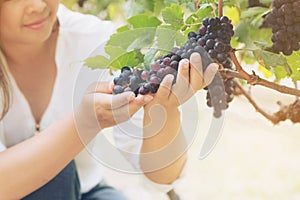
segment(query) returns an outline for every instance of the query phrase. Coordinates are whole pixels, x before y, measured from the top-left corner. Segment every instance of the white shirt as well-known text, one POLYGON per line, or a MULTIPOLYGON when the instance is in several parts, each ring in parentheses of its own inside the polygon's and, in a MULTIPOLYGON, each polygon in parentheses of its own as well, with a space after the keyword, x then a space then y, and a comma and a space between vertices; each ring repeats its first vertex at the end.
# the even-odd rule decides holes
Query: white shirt
MULTIPOLYGON (((82 66, 82 61, 88 57, 99 53, 103 53, 104 44, 115 30, 114 26, 111 22, 98 20, 95 16, 89 15, 85 15, 70 11, 60 4, 58 12, 58 17, 60 24, 59 34, 56 53, 57 75, 51 99, 47 108, 40 122, 40 130, 42 130, 72 111, 74 106, 78 105, 85 90, 90 83, 97 81, 111 80, 112 76, 109 75, 108 70, 91 70, 82 66)), ((133 170, 121 163, 112 163, 108 158, 121 155, 116 149, 115 145, 122 150, 131 153, 124 156, 136 167, 133 169, 138 169, 138 153, 141 147, 142 141, 140 138, 142 135, 142 119, 143 113, 142 108, 130 121, 118 126, 114 129, 115 144, 111 146, 106 138, 100 138, 93 142, 75 158, 80 179, 82 192, 87 192, 98 183, 102 180, 103 176, 99 163, 118 166, 122 167, 126 170, 133 170), (128 131, 135 136, 123 134, 128 131), (112 148, 108 151, 104 150, 107 143, 107 148, 112 148), (109 151, 109 154, 101 154, 109 151), (105 161, 101 160, 102 155, 105 161)), ((31 137, 36 133, 36 125, 29 104, 17 85, 11 74, 10 75, 12 82, 12 93, 13 97, 12 104, 9 111, 5 117, 0 123, 0 151, 6 150, 5 149, 31 137)), ((168 191, 173 187, 170 185, 163 185, 150 182, 161 191, 168 191)), ((104 134, 99 133, 100 137, 104 134)))

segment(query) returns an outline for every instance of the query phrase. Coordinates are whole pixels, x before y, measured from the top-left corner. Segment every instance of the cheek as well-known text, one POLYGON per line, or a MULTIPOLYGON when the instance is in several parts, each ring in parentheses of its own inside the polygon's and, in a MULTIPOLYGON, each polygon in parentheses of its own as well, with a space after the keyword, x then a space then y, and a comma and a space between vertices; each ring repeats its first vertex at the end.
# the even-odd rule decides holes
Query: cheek
POLYGON ((8 36, 19 31, 22 12, 16 7, 15 8, 12 6, 6 6, 4 3, 0 11, 0 29, 1 37, 6 36, 8 36))

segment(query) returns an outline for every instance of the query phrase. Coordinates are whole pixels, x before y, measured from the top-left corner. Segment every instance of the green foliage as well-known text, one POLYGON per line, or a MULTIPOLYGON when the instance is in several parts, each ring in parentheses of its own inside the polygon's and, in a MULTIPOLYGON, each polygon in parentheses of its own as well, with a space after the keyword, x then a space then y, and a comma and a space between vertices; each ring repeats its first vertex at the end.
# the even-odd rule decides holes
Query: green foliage
MULTIPOLYGON (((85 64, 92 68, 109 68, 114 71, 125 65, 143 67, 147 68, 151 62, 157 56, 170 51, 175 46, 182 46, 187 40, 187 34, 191 31, 198 31, 202 21, 206 17, 213 17, 217 15, 217 0, 86 0, 91 5, 95 5, 79 11, 95 14, 102 12, 107 12, 106 18, 113 19, 117 16, 123 16, 124 22, 117 31, 108 41, 105 49, 109 57, 107 58, 100 55, 86 60, 85 64), (195 8, 196 3, 199 3, 199 8, 195 8)), ((259 68, 267 78, 274 75, 277 81, 283 78, 290 77, 295 81, 300 80, 300 52, 294 52, 291 56, 287 56, 270 52, 271 38, 272 33, 270 28, 262 28, 265 16, 270 12, 272 0, 259 0, 265 7, 248 7, 248 0, 224 0, 223 5, 223 13, 231 19, 234 26, 235 33, 231 43, 232 47, 240 49, 237 53, 244 63, 250 64, 259 63, 259 68)), ((63 0, 62 2, 69 7, 74 9, 75 0, 63 0)))
POLYGON ((169 25, 170 28, 176 30, 180 30, 180 29, 184 24, 183 18, 184 14, 180 6, 176 4, 171 4, 170 7, 168 7, 162 11, 162 14, 164 22, 169 25))

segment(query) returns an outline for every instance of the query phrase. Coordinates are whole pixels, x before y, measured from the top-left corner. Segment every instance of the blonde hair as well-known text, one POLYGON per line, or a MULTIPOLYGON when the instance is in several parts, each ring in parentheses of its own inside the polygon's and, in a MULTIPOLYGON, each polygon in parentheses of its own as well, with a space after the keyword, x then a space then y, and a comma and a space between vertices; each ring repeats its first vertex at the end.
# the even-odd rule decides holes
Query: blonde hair
POLYGON ((0 49, 0 90, 1 104, 0 115, 0 119, 3 119, 4 117, 7 113, 9 109, 11 101, 11 94, 10 83, 8 73, 8 68, 6 60, 4 55, 2 51, 0 49))
MULTIPOLYGON (((4 118, 4 117, 7 113, 9 109, 11 101, 11 95, 10 82, 8 74, 8 67, 4 53, 1 49, 1 37, 0 39, 0 120, 4 118)), ((1 13, 1 9, 3 1, 4 0, 0 0, 0 15, 1 13)), ((1 29, 1 25, 0 23, 0 27, 1 29)))

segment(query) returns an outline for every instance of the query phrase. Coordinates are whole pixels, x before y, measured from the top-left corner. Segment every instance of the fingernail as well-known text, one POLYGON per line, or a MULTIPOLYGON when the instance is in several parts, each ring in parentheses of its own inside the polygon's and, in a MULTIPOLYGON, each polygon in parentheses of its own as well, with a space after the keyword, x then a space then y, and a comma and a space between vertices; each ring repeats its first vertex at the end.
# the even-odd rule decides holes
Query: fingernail
POLYGON ((182 61, 183 63, 182 64, 184 69, 188 69, 189 67, 189 61, 187 59, 183 59, 182 61))
POLYGON ((212 72, 214 72, 214 73, 218 71, 219 67, 219 65, 215 63, 214 63, 211 68, 212 72))
POLYGON ((129 92, 132 94, 128 96, 128 100, 131 101, 132 101, 135 97, 134 93, 129 92))
POLYGON ((154 98, 151 96, 145 96, 144 98, 144 102, 148 103, 149 102, 154 98))

